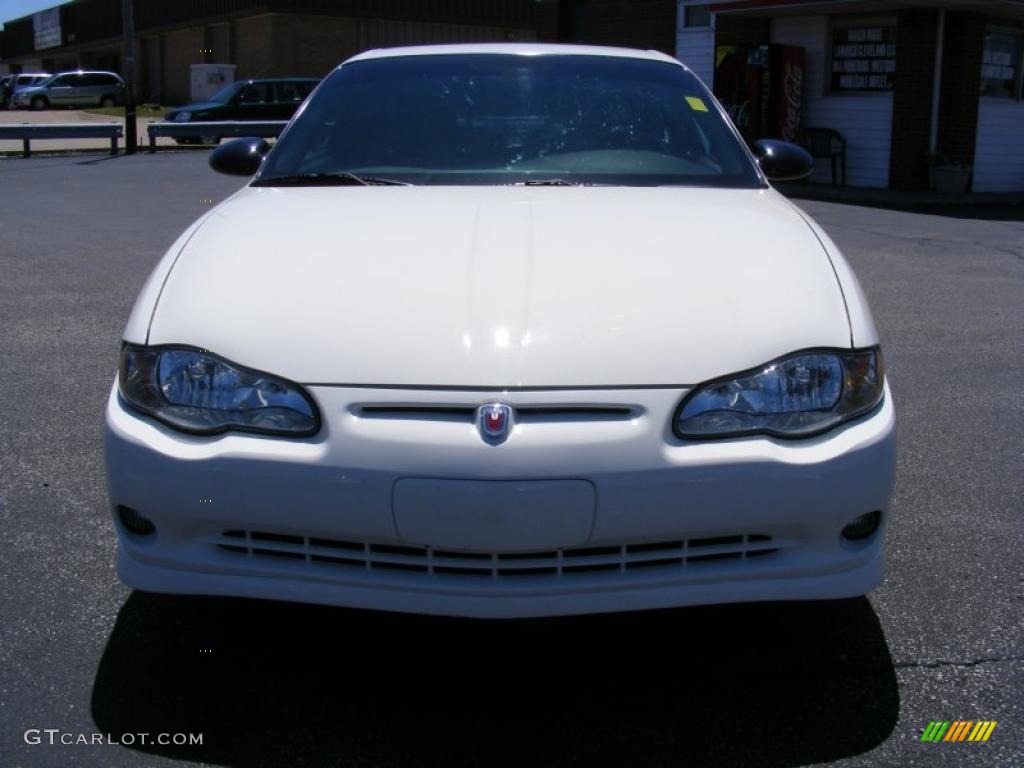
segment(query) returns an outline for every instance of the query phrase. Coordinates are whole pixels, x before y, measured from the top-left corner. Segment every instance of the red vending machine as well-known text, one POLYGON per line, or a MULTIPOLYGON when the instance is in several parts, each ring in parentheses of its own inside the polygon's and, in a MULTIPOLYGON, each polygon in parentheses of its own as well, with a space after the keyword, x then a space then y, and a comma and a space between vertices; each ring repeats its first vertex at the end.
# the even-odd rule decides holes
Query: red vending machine
POLYGON ((719 46, 716 50, 716 64, 714 82, 714 94, 729 113, 740 132, 749 144, 760 138, 775 138, 797 143, 800 135, 805 74, 805 62, 804 49, 796 46, 776 45, 753 46, 719 46))

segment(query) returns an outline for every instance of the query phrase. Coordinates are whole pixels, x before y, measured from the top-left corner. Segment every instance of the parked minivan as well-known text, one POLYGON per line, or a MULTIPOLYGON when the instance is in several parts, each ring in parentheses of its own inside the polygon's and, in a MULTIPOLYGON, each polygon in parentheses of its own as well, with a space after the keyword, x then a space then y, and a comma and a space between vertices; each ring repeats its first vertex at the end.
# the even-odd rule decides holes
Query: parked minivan
POLYGON ((16 92, 13 97, 13 106, 17 108, 30 107, 37 110, 58 106, 68 106, 77 107, 96 106, 111 107, 123 103, 125 84, 120 76, 112 72, 80 70, 60 73, 40 83, 16 92))
POLYGON ((38 85, 53 76, 48 73, 20 73, 5 77, 6 82, 4 90, 2 92, 2 106, 10 109, 13 105, 13 97, 14 93, 25 88, 38 85))

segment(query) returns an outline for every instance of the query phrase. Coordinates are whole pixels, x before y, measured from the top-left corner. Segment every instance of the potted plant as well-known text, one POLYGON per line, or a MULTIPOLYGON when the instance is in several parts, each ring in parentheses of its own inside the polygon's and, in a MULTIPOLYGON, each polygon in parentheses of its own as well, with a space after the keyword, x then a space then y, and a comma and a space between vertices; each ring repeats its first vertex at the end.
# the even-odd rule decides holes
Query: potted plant
POLYGON ((927 160, 930 170, 931 188, 941 194, 965 194, 968 190, 971 179, 972 167, 957 160, 951 160, 942 152, 929 153, 927 160))

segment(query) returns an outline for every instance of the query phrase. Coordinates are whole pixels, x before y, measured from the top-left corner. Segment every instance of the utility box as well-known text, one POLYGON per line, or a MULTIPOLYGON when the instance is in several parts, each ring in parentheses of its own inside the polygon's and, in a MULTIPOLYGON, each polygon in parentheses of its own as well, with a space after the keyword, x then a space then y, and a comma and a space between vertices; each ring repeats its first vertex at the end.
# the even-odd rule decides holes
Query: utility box
POLYGON ((234 82, 236 66, 231 64, 220 64, 205 63, 191 65, 190 88, 190 101, 195 102, 206 102, 217 92, 227 84, 234 82))

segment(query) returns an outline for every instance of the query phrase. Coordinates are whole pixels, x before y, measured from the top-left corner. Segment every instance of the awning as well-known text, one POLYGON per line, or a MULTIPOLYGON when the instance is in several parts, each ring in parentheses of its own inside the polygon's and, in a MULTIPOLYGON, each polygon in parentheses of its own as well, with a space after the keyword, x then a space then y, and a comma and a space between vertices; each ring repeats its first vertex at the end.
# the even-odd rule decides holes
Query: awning
POLYGON ((1004 18, 1024 20, 1024 0, 902 0, 895 2, 880 0, 727 0, 711 5, 710 11, 720 14, 741 14, 753 16, 769 16, 821 14, 855 12, 862 13, 879 13, 902 9, 927 7, 974 11, 1004 18))

